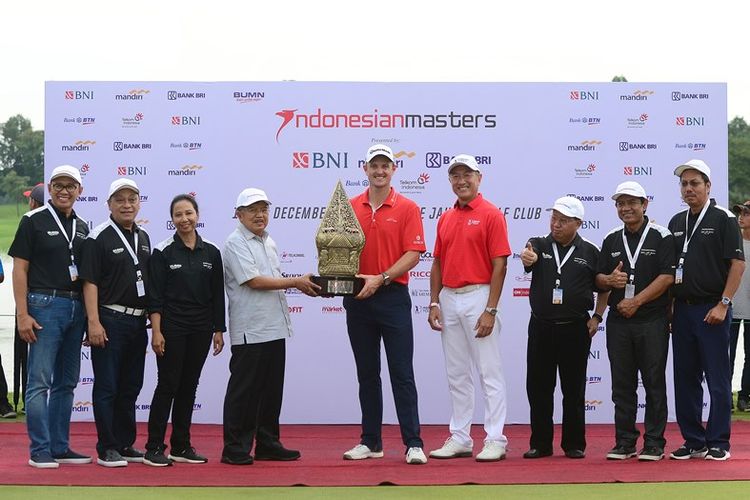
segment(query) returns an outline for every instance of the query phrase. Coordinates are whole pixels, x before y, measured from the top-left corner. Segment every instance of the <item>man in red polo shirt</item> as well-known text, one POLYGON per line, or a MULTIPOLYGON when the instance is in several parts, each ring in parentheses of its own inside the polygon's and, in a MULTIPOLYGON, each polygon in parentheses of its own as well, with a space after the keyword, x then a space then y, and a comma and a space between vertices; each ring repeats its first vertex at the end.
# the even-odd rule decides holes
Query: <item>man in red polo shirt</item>
POLYGON ((343 304, 347 314, 347 328, 355 360, 359 385, 359 397, 362 414, 362 431, 360 444, 344 453, 344 459, 355 460, 383 457, 381 429, 383 404, 380 374, 380 343, 382 338, 386 353, 396 409, 403 442, 406 447, 406 462, 410 464, 424 464, 427 460, 423 450, 418 413, 416 388, 413 371, 413 335, 410 295, 408 289, 408 271, 418 263, 420 254, 426 250, 420 210, 415 203, 396 192, 390 185, 396 169, 393 153, 388 146, 377 144, 369 148, 363 169, 369 181, 369 189, 350 201, 365 235, 365 245, 360 258, 359 276, 365 280, 364 289, 355 297, 344 297, 343 304))
POLYGON ((483 450, 475 457, 480 462, 497 461, 505 458, 507 442, 503 429, 506 417, 506 390, 499 345, 500 322, 497 309, 506 273, 507 256, 511 254, 505 218, 498 208, 483 198, 479 191, 482 175, 473 156, 461 154, 453 158, 448 170, 451 186, 458 199, 452 209, 444 213, 439 220, 430 280, 431 300, 428 322, 433 330, 440 331, 452 404, 450 427, 451 435, 442 447, 429 453, 431 457, 444 459, 472 456, 473 443, 470 432, 474 408, 474 387, 472 379, 472 365, 476 366, 481 382, 485 406, 484 429, 486 433, 483 450))

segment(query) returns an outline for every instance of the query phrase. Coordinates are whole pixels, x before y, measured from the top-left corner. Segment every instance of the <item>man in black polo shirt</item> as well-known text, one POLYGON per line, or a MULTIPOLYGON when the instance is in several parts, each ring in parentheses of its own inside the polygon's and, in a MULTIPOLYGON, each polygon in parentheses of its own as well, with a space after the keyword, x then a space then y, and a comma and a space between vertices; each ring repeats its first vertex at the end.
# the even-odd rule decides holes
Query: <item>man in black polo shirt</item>
POLYGON ((609 232, 602 245, 596 281, 598 288, 611 291, 608 302, 610 309, 607 320, 607 346, 612 378, 612 399, 615 406, 615 446, 606 456, 612 460, 623 460, 636 455, 636 442, 640 432, 636 427, 638 371, 640 371, 646 395, 644 446, 637 458, 643 461, 658 461, 664 457, 664 433, 667 419, 666 368, 669 339, 667 312, 669 304, 668 290, 674 279, 674 239, 668 229, 650 222, 645 214, 648 204, 646 192, 638 182, 628 181, 619 184, 613 196, 618 216, 624 224, 609 232))
POLYGON ((707 164, 701 160, 691 160, 675 169, 674 174, 680 178, 681 196, 690 209, 678 213, 671 220, 668 227, 675 237, 675 247, 677 260, 672 294, 675 299, 672 324, 676 416, 685 444, 670 454, 671 459, 704 458, 708 460, 725 460, 729 458, 732 395, 729 361, 729 332, 732 316, 731 300, 739 286, 745 266, 742 240, 736 218, 732 212, 715 204, 715 200, 710 199, 711 173, 707 164), (711 399, 708 421, 705 429, 702 424, 703 395, 702 382, 704 373, 711 399))
POLYGON ((107 202, 111 214, 109 219, 91 231, 83 249, 84 265, 81 269, 85 302, 88 315, 88 340, 91 347, 92 366, 94 371, 93 404, 98 437, 98 464, 107 467, 123 467, 129 462, 142 462, 144 453, 132 447, 136 437, 135 403, 142 386, 147 342, 146 325, 146 290, 148 261, 151 249, 149 235, 134 222, 140 208, 139 188, 131 179, 122 178, 111 183, 107 202))
POLYGON ((26 213, 20 223, 9 253, 14 258, 13 275, 13 288, 19 337, 30 345, 28 361, 28 384, 25 403, 28 433, 31 442, 29 465, 39 468, 57 468, 59 463, 90 463, 92 458, 71 451, 69 447, 69 431, 74 391, 79 378, 81 344, 85 325, 85 313, 81 299, 81 285, 78 279, 78 268, 81 264, 81 249, 88 232, 88 225, 72 210, 76 199, 83 191, 80 173, 75 167, 64 165, 53 169, 48 186, 50 197, 49 204, 26 213))
POLYGON ((595 312, 592 317, 588 314, 594 307, 595 278, 600 249, 576 233, 582 224, 585 209, 578 199, 567 196, 555 200, 550 221, 551 232, 545 237, 531 238, 520 256, 526 272, 532 272, 530 291, 531 316, 528 331, 527 364, 527 391, 530 407, 531 429, 530 448, 523 457, 533 459, 552 455, 554 394, 558 369, 563 399, 562 448, 568 458, 584 458, 586 445, 585 434, 585 395, 587 362, 592 338, 596 333, 606 306, 608 292, 598 294, 595 312))

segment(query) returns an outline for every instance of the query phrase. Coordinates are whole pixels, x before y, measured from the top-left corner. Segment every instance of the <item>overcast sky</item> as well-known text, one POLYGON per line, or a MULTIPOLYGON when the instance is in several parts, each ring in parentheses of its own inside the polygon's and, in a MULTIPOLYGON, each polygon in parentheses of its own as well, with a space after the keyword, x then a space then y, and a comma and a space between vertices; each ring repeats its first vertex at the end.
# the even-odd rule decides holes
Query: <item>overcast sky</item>
POLYGON ((304 81, 359 81, 602 82, 622 73, 632 82, 728 82, 728 117, 742 116, 750 120, 750 65, 747 61, 750 6, 744 2, 684 0, 609 2, 587 0, 507 2, 486 0, 432 1, 326 1, 130 0, 123 2, 72 0, 61 2, 9 0, 0 9, 0 123, 18 112, 30 118, 35 128, 44 127, 44 81, 53 80, 275 81, 289 79, 304 81))

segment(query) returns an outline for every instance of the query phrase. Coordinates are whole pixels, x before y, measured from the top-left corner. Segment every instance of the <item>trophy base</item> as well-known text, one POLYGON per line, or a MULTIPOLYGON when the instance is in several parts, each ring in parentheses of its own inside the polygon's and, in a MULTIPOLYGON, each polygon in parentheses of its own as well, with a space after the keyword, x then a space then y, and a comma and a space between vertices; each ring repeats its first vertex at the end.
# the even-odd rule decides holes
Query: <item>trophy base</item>
POLYGON ((364 279, 351 276, 312 276, 311 280, 322 288, 318 293, 321 296, 326 297, 341 296, 353 296, 358 294, 364 286, 364 279))

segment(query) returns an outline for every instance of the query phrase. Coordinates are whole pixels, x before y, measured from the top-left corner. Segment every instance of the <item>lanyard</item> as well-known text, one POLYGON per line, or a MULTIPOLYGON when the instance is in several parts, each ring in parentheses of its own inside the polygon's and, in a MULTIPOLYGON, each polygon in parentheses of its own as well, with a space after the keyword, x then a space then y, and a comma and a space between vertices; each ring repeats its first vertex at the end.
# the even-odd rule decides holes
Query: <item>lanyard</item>
POLYGON ((689 236, 687 235, 688 223, 688 219, 690 211, 689 208, 686 212, 686 223, 685 230, 686 236, 683 244, 682 253, 679 260, 678 267, 682 267, 684 261, 684 257, 687 252, 689 243, 705 215, 710 205, 710 198, 709 198, 700 213, 694 227, 689 236))
POLYGON ((634 282, 634 278, 636 263, 640 254, 641 249, 645 241, 647 235, 650 228, 648 222, 644 229, 641 237, 635 251, 635 256, 632 255, 626 238, 625 231, 625 227, 623 227, 622 234, 623 245, 624 245, 626 254, 630 267, 630 274, 629 279, 632 284, 634 282))
MULTIPOLYGON (((110 219, 109 224, 114 230, 117 233, 130 255, 136 268, 137 273, 140 277, 140 271, 138 268, 139 263, 138 258, 136 254, 117 225, 110 219)), ((138 232, 133 230, 134 234, 134 244, 137 251, 138 245, 138 232)))
POLYGON ((575 248, 575 245, 572 245, 561 262, 560 259, 557 246, 557 243, 553 241, 553 251, 557 267, 558 276, 561 276, 561 272, 562 268, 571 256, 575 248))
POLYGON ((73 218, 72 227, 72 233, 71 237, 68 236, 56 212, 50 205, 46 205, 47 210, 50 212, 58 227, 60 228, 61 232, 68 243, 68 247, 70 252, 71 261, 74 265, 73 242, 75 238, 76 230, 76 223, 77 221, 75 217, 73 218))

